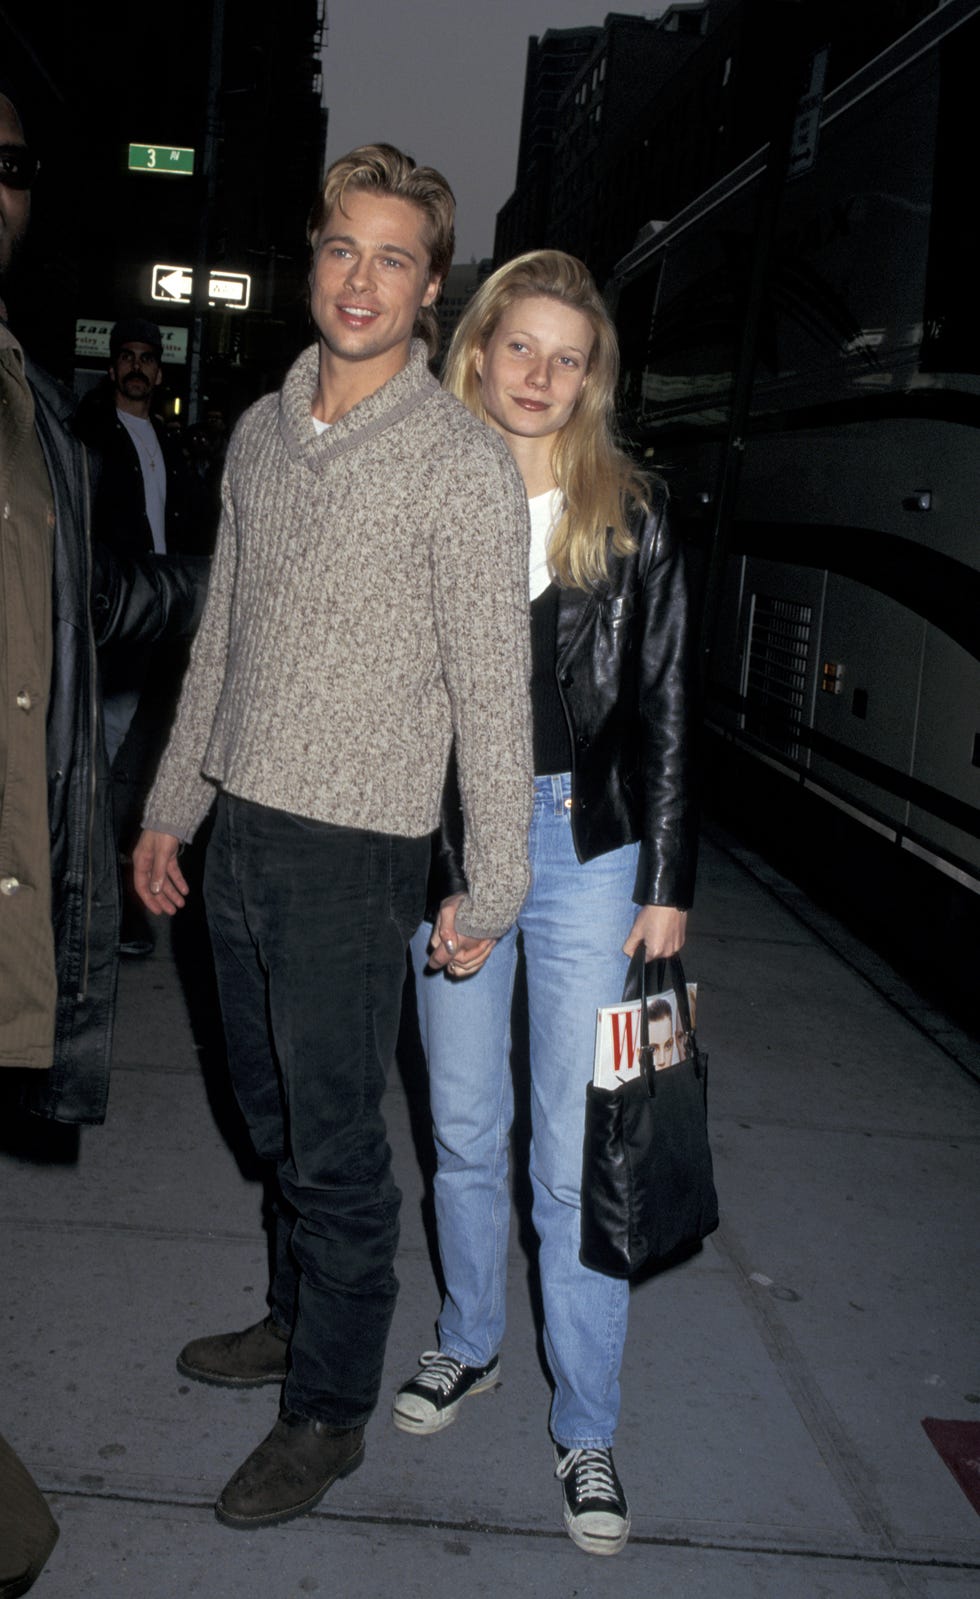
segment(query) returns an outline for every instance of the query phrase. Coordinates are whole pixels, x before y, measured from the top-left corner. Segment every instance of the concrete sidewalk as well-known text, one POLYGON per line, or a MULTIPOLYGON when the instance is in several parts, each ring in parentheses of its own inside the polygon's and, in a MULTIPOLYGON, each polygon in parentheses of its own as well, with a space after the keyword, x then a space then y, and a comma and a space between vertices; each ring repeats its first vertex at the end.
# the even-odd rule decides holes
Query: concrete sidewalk
POLYGON ((166 928, 153 958, 123 969, 108 1124, 73 1139, 0 1135, 5 1378, 0 1425, 48 1496, 62 1536, 34 1592, 42 1599, 248 1599, 338 1595, 345 1599, 662 1594, 690 1599, 949 1598, 980 1594, 980 1517, 922 1429, 923 1417, 977 1422, 980 1453, 980 1096, 975 1052, 875 960, 813 913, 771 874, 754 875, 728 849, 706 844, 685 967, 699 983, 699 1037, 711 1054, 711 1121, 723 1225, 695 1260, 634 1290, 616 1457, 632 1506, 633 1538, 616 1560, 584 1556, 565 1537, 547 1430, 549 1394, 535 1335, 533 1276, 516 1227, 511 1248, 509 1321, 499 1388, 465 1406, 457 1424, 433 1439, 410 1439, 390 1428, 387 1399, 432 1341, 438 1297, 429 1244, 425 1088, 409 1032, 387 1105, 397 1177, 404 1194, 400 1298, 388 1352, 383 1404, 368 1431, 368 1461, 302 1522, 245 1536, 219 1527, 210 1508, 218 1489, 274 1421, 275 1390, 237 1394, 186 1382, 173 1363, 187 1338, 259 1319, 267 1278, 258 1186, 237 1150, 235 1121, 216 1062, 214 1012, 199 956, 190 949, 193 1030, 166 928))

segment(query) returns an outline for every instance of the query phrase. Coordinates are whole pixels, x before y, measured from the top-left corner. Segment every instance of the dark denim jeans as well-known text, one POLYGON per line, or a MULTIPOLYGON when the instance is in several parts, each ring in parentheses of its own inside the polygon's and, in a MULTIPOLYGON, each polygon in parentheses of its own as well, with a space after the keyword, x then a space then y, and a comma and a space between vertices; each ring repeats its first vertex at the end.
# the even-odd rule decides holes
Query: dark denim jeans
POLYGON ((422 918, 430 842, 337 827, 222 795, 208 849, 204 889, 233 1085, 258 1156, 274 1166, 277 1179, 275 1265, 269 1299, 272 1315, 293 1333, 283 1403, 288 1410, 344 1428, 364 1424, 375 1406, 397 1286, 393 1265, 398 1236, 399 1191, 394 1183, 380 1102, 396 1044, 407 942, 422 918))

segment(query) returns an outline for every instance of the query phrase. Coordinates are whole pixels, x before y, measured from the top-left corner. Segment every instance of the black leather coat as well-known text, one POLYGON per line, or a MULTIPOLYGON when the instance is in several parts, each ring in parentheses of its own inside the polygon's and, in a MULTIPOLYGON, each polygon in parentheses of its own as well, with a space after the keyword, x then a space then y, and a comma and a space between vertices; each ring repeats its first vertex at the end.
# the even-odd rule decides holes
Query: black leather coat
POLYGON ((98 694, 95 646, 120 640, 143 644, 168 633, 190 633, 202 609, 208 562, 194 558, 122 563, 103 550, 90 551, 90 488, 87 453, 68 431, 74 399, 29 360, 25 367, 35 400, 36 425, 50 479, 55 512, 53 571, 53 665, 47 718, 48 802, 51 841, 52 910, 58 990, 53 1064, 49 1070, 23 1072, 22 1102, 32 1112, 70 1123, 96 1123, 105 1119, 119 930, 119 878, 98 694))
MULTIPOLYGON (((559 591, 556 661, 557 680, 570 731, 572 758, 572 831, 577 857, 583 862, 633 841, 641 844, 634 898, 637 903, 689 908, 694 898, 698 826, 694 745, 697 670, 682 551, 671 529, 665 488, 654 483, 649 513, 639 516, 633 530, 639 547, 629 556, 611 558, 608 581, 589 592, 565 587, 559 591)), ((435 847, 429 899, 431 913, 445 896, 466 888, 461 858, 461 816, 454 772, 451 768, 444 797, 443 824, 435 847)))
MULTIPOLYGON (((143 476, 138 451, 116 411, 113 392, 107 384, 83 398, 72 421, 73 430, 90 451, 96 451, 99 457, 98 484, 93 499, 94 537, 123 559, 154 551, 153 536, 146 512, 143 476)), ((165 514, 166 551, 170 554, 210 555, 216 529, 204 484, 187 462, 178 441, 170 435, 157 419, 152 420, 162 454, 166 475, 165 514)))

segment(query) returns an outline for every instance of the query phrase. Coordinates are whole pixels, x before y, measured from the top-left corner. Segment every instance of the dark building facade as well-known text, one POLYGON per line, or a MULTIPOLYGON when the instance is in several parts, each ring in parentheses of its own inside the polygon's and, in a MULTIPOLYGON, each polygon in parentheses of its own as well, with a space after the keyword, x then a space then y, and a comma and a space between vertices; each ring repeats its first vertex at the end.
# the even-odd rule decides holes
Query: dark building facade
POLYGON ((175 331, 174 358, 164 366, 168 399, 220 408, 231 422, 253 397, 274 385, 307 335, 305 220, 322 170, 326 116, 322 108, 319 51, 324 23, 324 0, 298 0, 274 10, 233 5, 226 0, 171 0, 161 9, 103 0, 96 7, 51 0, 42 7, 22 0, 0 0, 0 74, 24 112, 28 136, 41 158, 27 258, 10 303, 16 326, 33 351, 68 383, 105 364, 97 352, 105 325, 124 315, 144 315, 175 331), (176 278, 170 299, 153 299, 154 266, 219 271, 251 277, 248 309, 204 302, 208 271, 199 274, 196 304, 188 304, 176 278), (170 169, 129 170, 129 144, 193 150, 194 173, 177 175, 170 169), (190 393, 195 345, 200 349, 197 393, 190 393))
POLYGON ((498 215, 494 259, 497 264, 526 249, 549 246, 568 250, 585 260, 601 284, 647 223, 669 219, 769 139, 785 80, 802 83, 802 67, 812 49, 830 45, 827 90, 848 76, 941 3, 937 0, 770 0, 707 0, 672 6, 655 20, 619 13, 608 14, 601 28, 576 30, 579 54, 568 53, 569 70, 558 98, 538 120, 532 160, 524 135, 539 100, 540 61, 553 59, 562 34, 550 32, 530 42, 520 157, 516 189, 498 215))
POLYGON ((452 265, 442 287, 435 309, 439 328, 440 344, 439 356, 435 370, 440 368, 447 352, 455 329, 462 315, 473 296, 492 271, 492 261, 487 257, 479 261, 459 262, 452 265))
POLYGON ((543 37, 529 38, 515 191, 497 216, 494 257, 498 264, 528 248, 539 247, 547 233, 552 186, 552 171, 558 120, 558 108, 564 92, 592 53, 603 32, 599 27, 547 31, 543 37))

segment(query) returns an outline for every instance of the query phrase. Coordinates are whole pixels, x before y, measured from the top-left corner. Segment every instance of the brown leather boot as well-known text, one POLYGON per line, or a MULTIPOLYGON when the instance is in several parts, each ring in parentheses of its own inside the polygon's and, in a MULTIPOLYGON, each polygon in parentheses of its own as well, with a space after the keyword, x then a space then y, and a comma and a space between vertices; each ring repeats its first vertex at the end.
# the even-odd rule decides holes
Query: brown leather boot
POLYGON ((217 1519, 228 1527, 244 1530, 279 1524, 313 1510, 336 1479, 352 1474, 364 1459, 364 1428, 343 1429, 284 1410, 270 1433, 237 1470, 223 1490, 214 1508, 217 1519))
POLYGON ((28 1471, 5 1439, 0 1435, 0 1597, 13 1599, 28 1592, 40 1574, 58 1538, 59 1530, 44 1498, 28 1471))
POLYGON ((177 1358, 177 1369, 183 1375, 211 1385, 240 1388, 283 1383, 286 1375, 289 1333, 267 1316, 264 1320, 243 1330, 196 1339, 186 1345, 177 1358))

